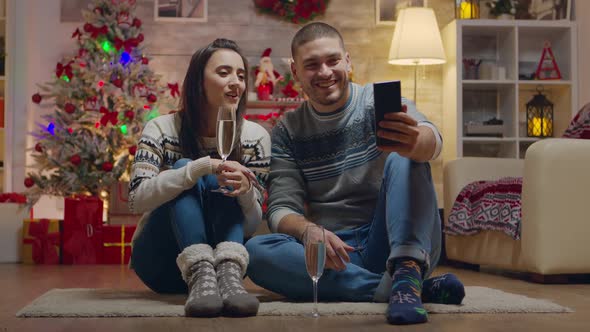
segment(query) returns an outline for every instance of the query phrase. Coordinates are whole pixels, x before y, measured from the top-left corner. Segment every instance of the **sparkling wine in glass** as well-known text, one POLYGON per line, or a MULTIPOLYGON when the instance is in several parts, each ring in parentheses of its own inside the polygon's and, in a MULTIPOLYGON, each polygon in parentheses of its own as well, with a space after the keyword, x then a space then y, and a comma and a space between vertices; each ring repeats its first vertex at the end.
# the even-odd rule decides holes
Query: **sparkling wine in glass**
POLYGON ((308 225, 305 231, 303 242, 305 249, 305 261, 308 274, 311 278, 313 283, 314 307, 311 316, 315 318, 319 317, 318 306, 318 282, 323 273, 326 256, 326 245, 324 227, 317 225, 308 225))
MULTIPOLYGON (((236 108, 229 106, 220 106, 218 110, 216 133, 217 151, 222 159, 222 163, 224 163, 233 150, 236 133, 236 108)), ((213 192, 225 193, 232 192, 229 188, 222 186, 213 190, 213 192)))

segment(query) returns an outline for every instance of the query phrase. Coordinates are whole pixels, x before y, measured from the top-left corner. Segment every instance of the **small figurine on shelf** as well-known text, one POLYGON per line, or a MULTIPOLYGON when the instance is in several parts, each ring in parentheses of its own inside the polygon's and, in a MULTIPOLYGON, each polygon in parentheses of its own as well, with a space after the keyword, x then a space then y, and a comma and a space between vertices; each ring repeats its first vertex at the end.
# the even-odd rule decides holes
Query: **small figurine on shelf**
POLYGON ((279 81, 283 80, 283 77, 275 70, 272 62, 270 58, 271 48, 267 48, 262 54, 258 68, 255 71, 255 86, 257 90, 258 100, 271 100, 274 90, 274 85, 279 81))
POLYGON ((486 3, 489 8, 489 14, 499 19, 514 19, 516 12, 516 4, 519 2, 515 0, 493 0, 486 3))

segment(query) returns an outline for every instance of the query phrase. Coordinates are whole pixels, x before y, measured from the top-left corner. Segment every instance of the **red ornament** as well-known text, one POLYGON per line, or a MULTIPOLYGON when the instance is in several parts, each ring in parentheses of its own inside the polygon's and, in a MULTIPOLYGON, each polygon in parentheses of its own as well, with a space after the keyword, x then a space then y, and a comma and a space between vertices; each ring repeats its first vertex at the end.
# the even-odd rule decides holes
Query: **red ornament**
POLYGON ((103 9, 99 7, 96 7, 94 10, 95 13, 99 15, 103 15, 103 9))
POLYGON ((143 57, 141 61, 142 61, 142 64, 147 65, 149 63, 149 59, 145 57, 143 57))
POLYGON ((112 84, 113 82, 113 86, 114 85, 119 88, 121 88, 123 84, 123 81, 121 79, 117 78, 118 79, 113 80, 112 84))
POLYGON ((64 107, 65 111, 66 112, 70 114, 74 113, 76 109, 76 108, 73 104, 69 103, 66 103, 64 107))
POLYGON ((155 103, 157 101, 157 97, 153 94, 149 94, 147 98, 148 102, 153 103, 155 103))
POLYGON ((134 18, 132 24, 132 26, 139 28, 141 27, 142 23, 142 21, 140 19, 136 18, 134 18))
POLYGON ((129 148, 128 150, 131 156, 132 154, 134 157, 137 151, 137 146, 135 145, 130 147, 129 148))
POLYGON ((102 165, 102 170, 106 172, 108 172, 112 171, 113 167, 113 164, 110 162, 104 162, 102 165))
POLYGON ((140 33, 137 37, 138 38, 136 38, 138 42, 143 42, 144 38, 144 35, 140 33))
POLYGON ((33 186, 35 183, 33 179, 29 177, 30 178, 25 178, 24 183, 25 187, 29 188, 33 186))
POLYGON ((93 31, 94 28, 92 24, 88 23, 87 23, 85 24, 84 24, 83 28, 85 32, 89 32, 93 31))
POLYGON ((86 49, 82 48, 80 48, 78 52, 78 56, 80 57, 84 57, 87 53, 88 55, 88 51, 86 49))
POLYGON ((41 103, 42 97, 39 93, 35 93, 32 97, 32 101, 37 104, 41 103))
POLYGON ((41 144, 39 143, 38 142, 35 146, 35 151, 40 152, 44 151, 43 150, 43 148, 41 144))
POLYGON ((125 110, 124 116, 130 120, 130 121, 134 119, 135 113, 133 111, 129 110, 128 110, 126 112, 125 110))
POLYGON ((70 158, 70 162, 74 165, 76 166, 80 164, 81 162, 81 158, 80 156, 76 154, 76 155, 71 156, 70 158))

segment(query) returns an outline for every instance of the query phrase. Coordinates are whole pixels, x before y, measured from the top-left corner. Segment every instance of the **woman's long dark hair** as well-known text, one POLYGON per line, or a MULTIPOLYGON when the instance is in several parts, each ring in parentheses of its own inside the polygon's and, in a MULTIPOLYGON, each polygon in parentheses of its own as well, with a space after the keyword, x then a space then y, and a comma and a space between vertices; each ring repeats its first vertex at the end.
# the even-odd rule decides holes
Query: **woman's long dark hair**
POLYGON ((234 142, 234 148, 228 159, 240 162, 242 158, 241 139, 241 135, 243 120, 243 115, 246 109, 248 89, 248 64, 246 59, 241 50, 234 41, 222 38, 218 38, 207 46, 196 51, 192 57, 184 81, 182 88, 180 104, 180 112, 178 114, 181 118, 181 125, 179 137, 180 145, 183 157, 193 159, 193 160, 204 156, 202 148, 201 132, 204 126, 201 125, 202 118, 201 115, 205 110, 207 102, 204 87, 204 75, 206 66, 213 53, 221 49, 226 49, 234 51, 239 54, 244 63, 246 88, 241 97, 236 114, 236 134, 234 142))

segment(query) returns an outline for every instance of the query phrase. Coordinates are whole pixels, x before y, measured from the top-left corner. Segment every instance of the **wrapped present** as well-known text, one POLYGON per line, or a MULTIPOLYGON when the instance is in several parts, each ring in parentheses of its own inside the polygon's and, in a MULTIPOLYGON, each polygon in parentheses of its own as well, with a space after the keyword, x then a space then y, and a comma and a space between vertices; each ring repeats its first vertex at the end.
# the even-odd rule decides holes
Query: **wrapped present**
POLYGON ((120 181, 111 185, 109 200, 109 215, 136 215, 130 211, 128 205, 129 182, 124 181, 120 181))
POLYGON ((0 263, 11 263, 20 262, 22 258, 22 238, 23 220, 29 217, 29 209, 25 207, 26 198, 21 195, 13 193, 14 194, 0 194, 0 222, 0 263))
POLYGON ((106 225, 102 227, 103 245, 102 264, 128 264, 131 254, 131 240, 136 227, 135 225, 106 225))
POLYGON ((62 235, 63 239, 62 254, 64 264, 97 264, 101 262, 102 248, 102 226, 103 202, 98 197, 90 196, 65 197, 64 211, 63 230, 62 235))
POLYGON ((25 219, 23 222, 23 244, 22 249, 23 256, 22 263, 33 264, 60 264, 60 220, 54 219, 25 219))

